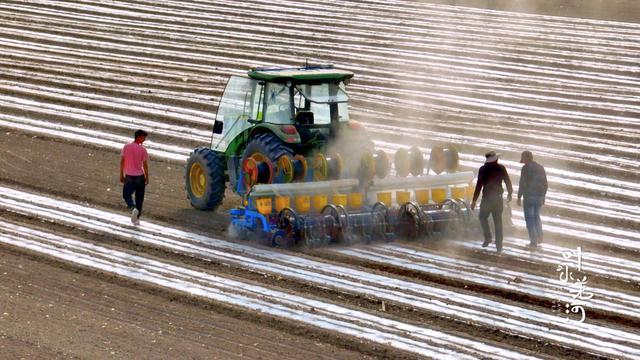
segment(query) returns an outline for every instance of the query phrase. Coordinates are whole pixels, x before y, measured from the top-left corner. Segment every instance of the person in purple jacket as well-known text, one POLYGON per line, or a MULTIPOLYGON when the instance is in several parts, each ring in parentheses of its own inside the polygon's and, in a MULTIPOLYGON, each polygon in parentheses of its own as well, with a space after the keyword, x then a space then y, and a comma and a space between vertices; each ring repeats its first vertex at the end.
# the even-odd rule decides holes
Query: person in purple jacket
POLYGON ((471 206, 472 211, 474 209, 481 190, 482 190, 482 199, 480 207, 479 218, 483 230, 484 240, 482 247, 487 247, 491 242, 492 235, 489 227, 488 218, 491 214, 494 224, 496 249, 498 253, 502 253, 503 231, 502 221, 503 203, 503 192, 502 183, 505 183, 508 192, 507 201, 511 202, 513 190, 511 182, 505 167, 497 162, 500 155, 491 150, 485 155, 486 159, 485 164, 479 169, 477 182, 471 206))
POLYGON ((521 170, 517 201, 517 205, 522 205, 526 224, 530 240, 529 248, 533 250, 543 239, 543 232, 540 215, 541 206, 545 203, 545 199, 548 188, 548 184, 545 170, 543 166, 533 160, 533 154, 529 151, 522 151, 520 163, 524 164, 521 170), (524 204, 520 201, 524 197, 524 204))

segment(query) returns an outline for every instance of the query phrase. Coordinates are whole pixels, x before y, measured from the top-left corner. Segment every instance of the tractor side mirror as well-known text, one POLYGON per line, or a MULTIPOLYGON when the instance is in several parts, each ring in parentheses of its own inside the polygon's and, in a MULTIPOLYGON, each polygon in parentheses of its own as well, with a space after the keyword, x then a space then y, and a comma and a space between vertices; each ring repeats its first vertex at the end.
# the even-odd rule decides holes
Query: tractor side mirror
POLYGON ((309 111, 300 111, 296 114, 295 121, 296 123, 302 125, 313 125, 314 123, 314 113, 309 111))
POLYGON ((223 122, 218 120, 215 120, 213 129, 213 133, 216 134, 222 134, 223 128, 223 122))

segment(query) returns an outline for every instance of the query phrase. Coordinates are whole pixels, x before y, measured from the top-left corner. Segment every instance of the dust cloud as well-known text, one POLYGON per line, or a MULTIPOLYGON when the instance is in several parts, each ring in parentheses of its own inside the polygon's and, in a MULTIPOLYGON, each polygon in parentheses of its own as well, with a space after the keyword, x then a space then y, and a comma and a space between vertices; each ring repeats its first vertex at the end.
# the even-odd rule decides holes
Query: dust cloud
POLYGON ((583 18, 629 22, 638 22, 640 19, 640 2, 636 0, 429 0, 422 2, 427 3, 441 4, 507 11, 556 16, 583 18))

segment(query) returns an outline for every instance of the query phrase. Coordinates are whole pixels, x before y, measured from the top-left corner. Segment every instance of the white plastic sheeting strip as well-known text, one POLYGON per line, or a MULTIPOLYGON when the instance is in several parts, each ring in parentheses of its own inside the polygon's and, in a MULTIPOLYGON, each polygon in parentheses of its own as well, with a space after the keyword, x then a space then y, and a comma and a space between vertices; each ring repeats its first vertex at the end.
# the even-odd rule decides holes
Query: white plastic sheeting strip
MULTIPOLYGON (((498 266, 458 259, 410 249, 394 245, 369 248, 337 249, 337 253, 404 269, 436 275, 528 295, 553 301, 571 303, 573 299, 570 293, 566 290, 567 285, 559 280, 506 269, 498 266)), ((640 311, 637 306, 640 302, 640 297, 616 291, 599 288, 589 285, 589 292, 594 294, 593 298, 588 301, 588 308, 622 315, 640 320, 640 311)))
MULTIPOLYGON (((58 105, 40 100, 26 100, 21 98, 2 95, 0 98, 0 105, 10 107, 19 108, 26 111, 32 111, 48 117, 53 116, 63 117, 70 120, 77 121, 85 123, 89 126, 96 124, 99 126, 108 126, 116 128, 133 129, 144 128, 153 134, 168 136, 182 140, 189 138, 205 143, 210 140, 210 136, 205 136, 203 131, 196 130, 183 126, 178 126, 142 119, 140 117, 124 116, 115 113, 120 109, 113 107, 114 112, 104 111, 93 111, 62 105, 58 105)), ((52 95, 45 93, 37 93, 35 97, 38 98, 42 95, 49 98, 52 95)), ((12 93, 22 92, 22 89, 17 88, 12 93)), ((94 103, 87 103, 87 105, 97 105, 94 103)), ((4 90, 1 85, 0 83, 0 90, 4 90)), ((78 102, 76 106, 82 106, 78 102)))
MULTIPOLYGON (((640 282, 640 262, 617 257, 599 254, 590 251, 583 246, 586 271, 596 274, 601 277, 614 279, 639 284, 640 282)), ((539 250, 534 253, 525 248, 529 240, 522 239, 511 237, 506 237, 503 242, 503 253, 510 256, 513 256, 519 259, 538 264, 546 264, 552 266, 557 266, 560 252, 568 249, 546 243, 539 244, 539 250)), ((460 246, 479 251, 484 251, 480 246, 480 242, 456 241, 455 243, 460 246)))
MULTIPOLYGON (((124 144, 132 141, 131 137, 120 136, 91 129, 85 129, 61 124, 39 121, 2 114, 0 117, 0 127, 4 127, 9 128, 28 131, 33 133, 56 137, 72 141, 77 141, 109 148, 121 150, 124 144)), ((156 143, 151 140, 144 142, 149 154, 160 158, 178 161, 185 161, 192 149, 174 147, 156 143)))

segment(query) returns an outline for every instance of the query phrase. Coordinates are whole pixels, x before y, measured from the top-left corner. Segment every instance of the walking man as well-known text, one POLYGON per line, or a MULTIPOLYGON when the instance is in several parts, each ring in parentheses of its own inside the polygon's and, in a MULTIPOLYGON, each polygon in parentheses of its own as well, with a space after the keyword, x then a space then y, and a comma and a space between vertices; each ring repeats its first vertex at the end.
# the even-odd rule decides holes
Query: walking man
POLYGON ((483 230, 484 240, 482 247, 487 247, 491 242, 492 235, 489 227, 488 218, 491 214, 494 223, 496 251, 500 254, 502 250, 503 233, 502 224, 503 200, 503 194, 502 181, 506 184, 508 193, 506 201, 511 202, 513 190, 511 182, 505 167, 498 163, 499 155, 492 151, 485 154, 486 159, 485 164, 479 168, 477 183, 471 205, 471 210, 475 209, 477 199, 482 189, 482 198, 480 207, 479 218, 483 230))
POLYGON ((144 130, 137 130, 134 134, 134 141, 124 146, 121 153, 120 172, 120 182, 124 184, 123 189, 123 197, 128 207, 131 211, 131 220, 133 224, 139 225, 139 219, 142 212, 142 208, 146 186, 149 182, 148 162, 149 156, 142 144, 146 140, 147 134, 144 130), (135 203, 131 198, 135 192, 135 203))
POLYGON ((533 160, 533 154, 529 151, 522 151, 520 163, 524 164, 521 170, 517 201, 517 205, 522 205, 521 199, 524 198, 523 210, 530 241, 529 247, 533 251, 543 239, 543 233, 540 216, 540 210, 545 201, 548 185, 545 170, 543 166, 533 160))

